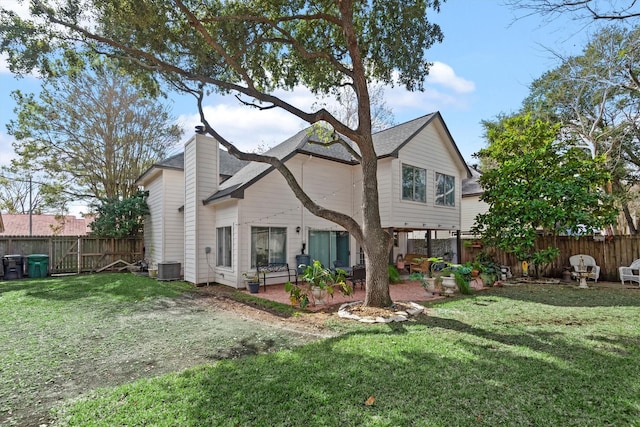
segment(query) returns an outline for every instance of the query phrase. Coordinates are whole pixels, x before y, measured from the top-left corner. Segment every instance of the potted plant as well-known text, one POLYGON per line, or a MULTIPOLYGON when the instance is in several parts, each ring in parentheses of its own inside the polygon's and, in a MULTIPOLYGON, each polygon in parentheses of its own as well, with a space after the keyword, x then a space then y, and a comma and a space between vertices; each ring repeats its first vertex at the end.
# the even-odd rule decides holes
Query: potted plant
POLYGON ((480 276, 482 280, 484 285, 489 286, 493 286, 497 278, 500 271, 500 265, 486 252, 482 252, 478 254, 474 260, 474 266, 476 263, 481 266, 480 271, 480 276))
POLYGON ((249 289, 250 293, 259 293, 259 279, 257 271, 250 271, 242 273, 245 283, 245 287, 249 289))
POLYGON ((306 307, 311 300, 316 305, 322 305, 327 295, 333 297, 336 288, 345 295, 350 295, 353 289, 345 282, 346 271, 339 268, 334 272, 327 268, 323 267, 320 261, 314 260, 310 265, 300 266, 303 270, 300 279, 302 279, 303 285, 293 284, 290 282, 285 283, 285 291, 289 292, 292 304, 299 304, 301 308, 306 307))

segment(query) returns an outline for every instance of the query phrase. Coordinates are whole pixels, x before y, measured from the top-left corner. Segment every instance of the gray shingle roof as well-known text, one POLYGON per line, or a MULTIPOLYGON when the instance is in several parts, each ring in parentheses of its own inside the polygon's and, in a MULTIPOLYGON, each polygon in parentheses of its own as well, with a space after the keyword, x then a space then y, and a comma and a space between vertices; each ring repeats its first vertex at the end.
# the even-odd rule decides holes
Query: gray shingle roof
MULTIPOLYGON (((230 178, 221 183, 218 191, 207 198, 204 204, 228 197, 243 197, 244 189, 271 171, 274 167, 265 163, 240 161, 221 148, 220 153, 220 174, 230 178)), ((310 128, 306 128, 264 153, 284 161, 298 153, 304 153, 338 162, 356 165, 358 162, 345 147, 340 144, 325 146, 320 143, 320 138, 310 128)), ((415 119, 373 134, 374 149, 379 157, 397 156, 400 149, 433 120, 439 118, 449 138, 454 141, 441 118, 439 111, 415 119)), ((159 162, 142 175, 139 180, 147 174, 153 168, 163 168, 184 169, 184 153, 180 153, 159 162)), ((356 152, 360 151, 354 142, 345 137, 341 136, 356 152)), ((454 142, 454 148, 463 163, 462 157, 454 142)))
MULTIPOLYGON (((220 170, 219 173, 226 177, 232 176, 249 163, 246 161, 240 160, 233 156, 223 149, 219 149, 220 170)), ((167 158, 155 164, 141 175, 138 179, 139 181, 146 175, 154 168, 184 170, 184 152, 183 152, 167 158)))
POLYGON ((468 168, 470 169, 472 175, 471 177, 463 180, 462 185, 462 197, 469 196, 474 196, 482 194, 483 190, 479 182, 479 177, 482 175, 479 171, 472 167, 468 168))
POLYGON ((379 157, 392 156, 397 156, 398 151, 407 143, 419 132, 431 122, 439 113, 432 113, 373 134, 374 147, 379 157))
MULTIPOLYGON (((269 150, 265 154, 276 157, 282 161, 298 153, 308 153, 331 160, 351 164, 357 164, 357 160, 341 144, 335 144, 327 147, 317 143, 320 139, 308 128, 303 130, 269 150)), ((374 147, 378 157, 397 156, 400 149, 433 120, 439 117, 449 138, 454 141, 441 118, 439 111, 415 119, 376 133, 373 137, 374 147)), ((243 190, 274 168, 270 165, 265 163, 251 162, 241 169, 221 185, 219 191, 207 198, 204 202, 206 204, 226 197, 243 197, 243 190)), ((349 143, 357 153, 359 148, 346 137, 342 136, 343 140, 349 143)), ((463 164, 462 156, 454 142, 454 147, 463 164)))

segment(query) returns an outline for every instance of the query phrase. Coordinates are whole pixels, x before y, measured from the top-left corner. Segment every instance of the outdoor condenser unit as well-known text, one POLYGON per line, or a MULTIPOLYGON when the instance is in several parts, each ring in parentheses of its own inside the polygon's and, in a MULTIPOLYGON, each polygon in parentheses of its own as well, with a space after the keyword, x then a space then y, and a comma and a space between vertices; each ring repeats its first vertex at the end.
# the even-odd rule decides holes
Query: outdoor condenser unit
POLYGON ((157 279, 166 281, 173 280, 181 280, 181 264, 176 261, 167 261, 158 263, 158 268, 157 279))

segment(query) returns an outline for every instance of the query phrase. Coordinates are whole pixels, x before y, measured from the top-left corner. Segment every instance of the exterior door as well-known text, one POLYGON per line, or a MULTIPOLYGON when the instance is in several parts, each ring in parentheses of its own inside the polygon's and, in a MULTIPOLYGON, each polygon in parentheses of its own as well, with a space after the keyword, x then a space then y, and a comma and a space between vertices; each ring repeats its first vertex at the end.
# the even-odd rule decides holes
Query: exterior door
POLYGON ((309 235, 309 254, 312 260, 318 260, 326 267, 333 268, 335 259, 341 261, 344 266, 350 266, 349 253, 349 233, 345 231, 332 231, 310 230, 309 235))

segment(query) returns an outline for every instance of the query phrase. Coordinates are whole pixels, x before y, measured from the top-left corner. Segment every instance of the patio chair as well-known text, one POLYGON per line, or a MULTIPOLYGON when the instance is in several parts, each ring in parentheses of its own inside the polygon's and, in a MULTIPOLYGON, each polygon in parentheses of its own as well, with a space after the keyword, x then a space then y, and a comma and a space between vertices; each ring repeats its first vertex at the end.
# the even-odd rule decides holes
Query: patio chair
POLYGON ((583 267, 587 269, 591 274, 588 278, 593 279, 596 283, 598 279, 600 271, 600 267, 596 264, 595 260, 592 256, 584 254, 570 256, 569 260, 571 267, 571 276, 577 279, 581 279, 577 273, 580 271, 581 265, 581 261, 583 267))
POLYGON ((417 258, 417 259, 410 263, 410 273, 416 273, 414 272, 423 273, 428 273, 430 266, 430 261, 429 261, 427 256, 426 255, 421 258, 417 258))
POLYGON ((619 267, 619 274, 621 282, 624 285, 627 280, 631 282, 636 281, 640 286, 640 259, 637 259, 632 262, 630 266, 626 267, 627 266, 619 267))
POLYGON ((352 267, 352 273, 350 279, 353 284, 353 288, 355 289, 357 284, 360 284, 362 290, 366 285, 366 270, 364 265, 360 264, 361 265, 356 265, 352 267))
POLYGON ((334 272, 338 269, 344 270, 346 273, 347 277, 351 276, 352 272, 352 267, 349 267, 345 265, 344 264, 341 260, 335 260, 333 261, 334 267, 334 272))

